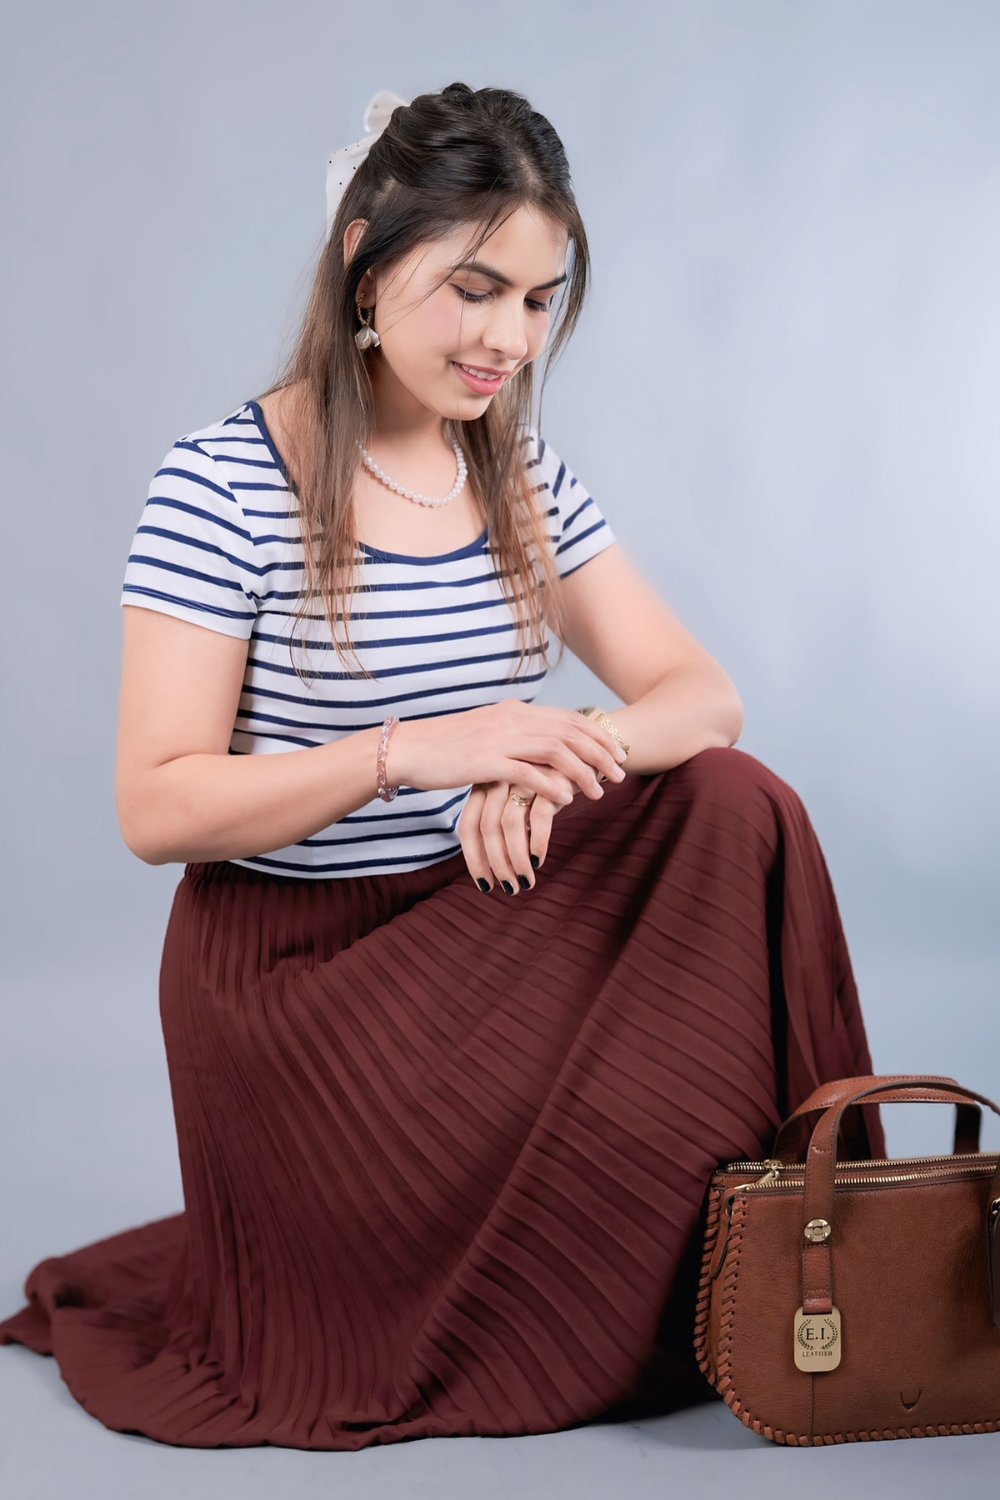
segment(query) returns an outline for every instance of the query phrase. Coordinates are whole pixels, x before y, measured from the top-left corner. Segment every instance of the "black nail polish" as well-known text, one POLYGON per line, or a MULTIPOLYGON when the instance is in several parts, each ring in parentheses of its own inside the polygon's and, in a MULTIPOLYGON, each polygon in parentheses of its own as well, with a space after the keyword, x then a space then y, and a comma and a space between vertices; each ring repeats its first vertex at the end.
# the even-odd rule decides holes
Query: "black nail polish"
POLYGON ((518 877, 522 889, 529 889, 531 884, 529 878, 525 875, 519 872, 518 877))
POLYGON ((487 893, 491 888, 489 883, 485 878, 479 877, 477 879, 480 890, 487 893))
POLYGON ((536 870, 540 867, 540 858, 535 854, 530 854, 530 861, 533 869, 536 870))
POLYGON ((514 890, 513 885, 506 880, 502 881, 503 888, 507 894, 513 894, 514 890))

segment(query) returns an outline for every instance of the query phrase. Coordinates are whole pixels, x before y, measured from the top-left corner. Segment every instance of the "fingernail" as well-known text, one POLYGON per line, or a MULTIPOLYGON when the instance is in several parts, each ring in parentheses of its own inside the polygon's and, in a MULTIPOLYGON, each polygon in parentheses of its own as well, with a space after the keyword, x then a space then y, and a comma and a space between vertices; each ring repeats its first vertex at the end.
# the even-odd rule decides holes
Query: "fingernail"
POLYGON ((540 858, 535 854, 530 854, 530 861, 533 869, 536 870, 540 867, 540 858))
POLYGON ((514 894, 514 888, 512 884, 506 880, 502 881, 503 888, 507 894, 514 894))
POLYGON ((486 892, 490 891, 491 887, 489 883, 486 879, 480 877, 476 879, 481 891, 486 892))
POLYGON ((522 889, 526 889, 530 888, 531 883, 529 878, 525 875, 519 872, 518 877, 522 889))

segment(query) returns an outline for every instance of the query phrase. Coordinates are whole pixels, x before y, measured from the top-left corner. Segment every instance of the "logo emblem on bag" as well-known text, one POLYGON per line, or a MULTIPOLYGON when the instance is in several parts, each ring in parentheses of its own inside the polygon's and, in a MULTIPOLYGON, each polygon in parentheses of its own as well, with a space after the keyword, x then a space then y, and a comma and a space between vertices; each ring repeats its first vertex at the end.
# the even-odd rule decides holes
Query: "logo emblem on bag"
POLYGON ((834 1306, 829 1313, 806 1314, 801 1307, 795 1313, 793 1347, 796 1367, 811 1373, 824 1373, 837 1367, 840 1362, 842 1350, 841 1312, 834 1306))

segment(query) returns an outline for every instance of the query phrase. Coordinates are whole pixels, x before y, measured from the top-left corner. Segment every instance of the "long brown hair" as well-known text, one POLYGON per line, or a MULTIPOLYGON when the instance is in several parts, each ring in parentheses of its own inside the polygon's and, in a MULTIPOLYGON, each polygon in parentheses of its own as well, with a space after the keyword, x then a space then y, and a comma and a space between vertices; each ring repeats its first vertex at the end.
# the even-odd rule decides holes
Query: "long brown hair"
MULTIPOLYGON (((478 227, 462 261, 475 253, 493 230, 521 206, 533 207, 564 226, 573 248, 562 317, 546 343, 546 370, 563 349, 578 321, 589 278, 589 251, 562 144, 551 124, 518 92, 456 83, 397 107, 344 191, 320 258, 297 340, 278 378, 256 400, 295 384, 300 398, 288 428, 295 456, 285 455, 289 486, 298 501, 306 583, 295 623, 310 615, 309 601, 319 595, 339 659, 346 662, 335 623, 342 621, 351 652, 349 593, 356 591, 358 554, 351 500, 361 462, 358 443, 366 445, 374 429, 375 410, 368 360, 381 357, 376 350, 358 351, 357 289, 369 268, 389 269, 418 246, 468 224, 478 227), (344 265, 343 244, 347 226, 358 218, 369 221, 349 265, 344 265)), ((564 612, 556 566, 547 539, 548 521, 531 497, 539 482, 524 464, 535 389, 532 361, 507 380, 479 418, 443 423, 446 441, 460 440, 470 477, 484 506, 497 575, 516 622, 519 655, 511 676, 517 676, 528 653, 548 664, 546 628, 551 623, 562 647, 564 612)), ((361 676, 368 673, 354 654, 361 676)))

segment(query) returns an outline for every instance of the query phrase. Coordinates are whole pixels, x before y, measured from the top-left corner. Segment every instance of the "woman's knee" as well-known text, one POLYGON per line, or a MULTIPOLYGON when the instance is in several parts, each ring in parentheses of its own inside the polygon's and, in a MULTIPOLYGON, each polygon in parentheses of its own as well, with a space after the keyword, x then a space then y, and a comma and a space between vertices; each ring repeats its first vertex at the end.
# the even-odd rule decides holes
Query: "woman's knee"
POLYGON ((735 746, 712 746, 698 752, 671 770, 672 777, 705 789, 716 799, 724 799, 737 805, 757 800, 761 792, 774 796, 796 795, 791 787, 758 757, 735 746))

